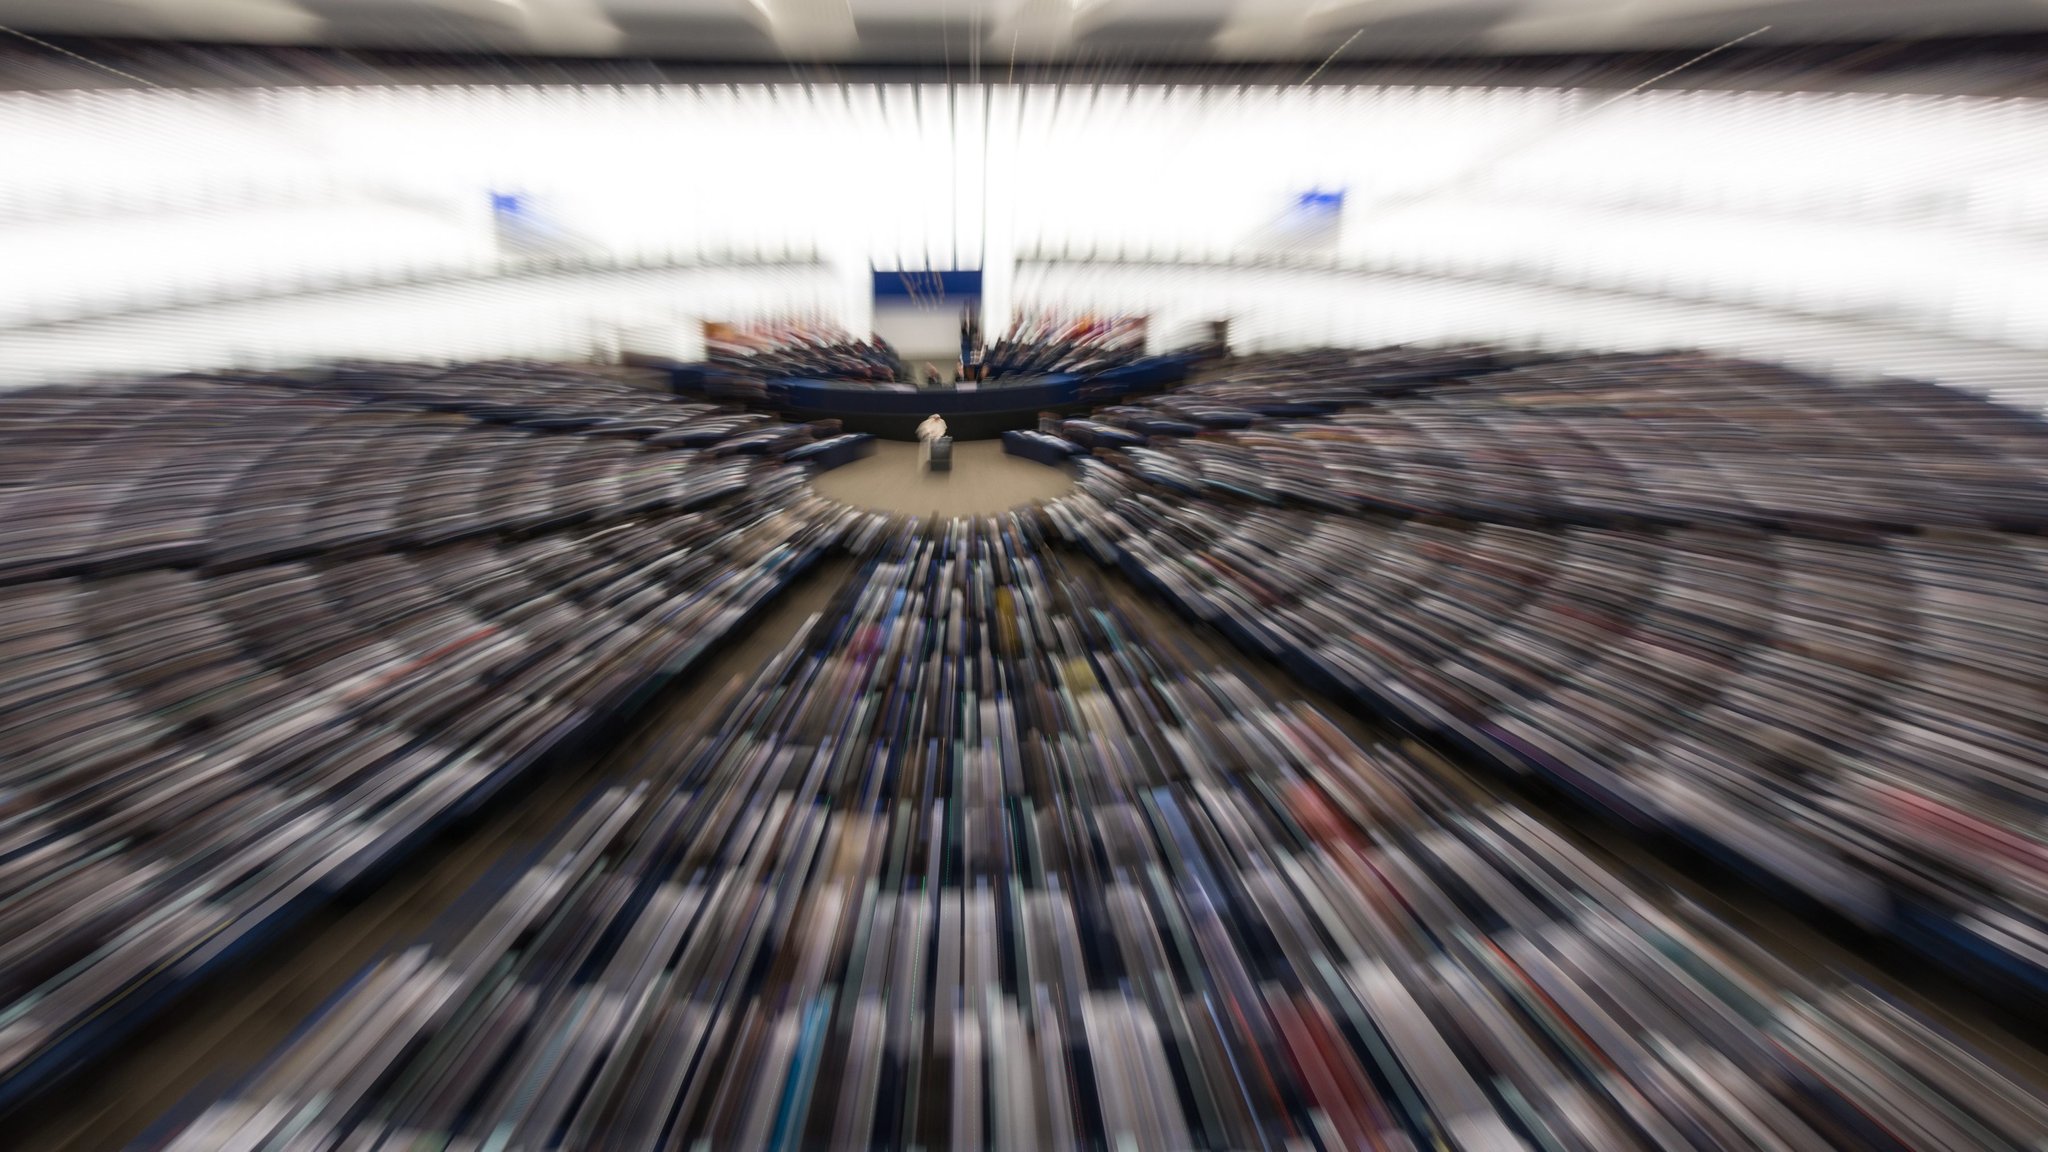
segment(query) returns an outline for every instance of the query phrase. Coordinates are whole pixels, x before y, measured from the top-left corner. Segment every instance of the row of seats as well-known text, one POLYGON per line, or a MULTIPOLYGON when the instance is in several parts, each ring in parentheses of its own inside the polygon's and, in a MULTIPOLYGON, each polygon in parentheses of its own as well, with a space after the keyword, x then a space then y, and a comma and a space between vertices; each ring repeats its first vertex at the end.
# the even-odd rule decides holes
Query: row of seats
POLYGON ((698 504, 736 492, 746 472, 735 456, 792 449, 811 440, 808 430, 612 382, 600 387, 559 370, 416 369, 393 364, 383 372, 361 365, 314 379, 200 376, 9 392, 0 402, 0 584, 170 565, 235 567, 331 550, 425 546, 481 533, 499 533, 698 504))
POLYGON ((736 349, 713 349, 707 361, 722 371, 762 380, 784 378, 827 379, 882 383, 911 382, 912 375, 894 349, 878 335, 866 341, 848 338, 835 340, 793 338, 781 343, 754 347, 742 352, 736 349))
POLYGON ((1419 750, 1362 742, 1333 720, 1159 631, 1135 596, 1048 550, 1031 514, 980 521, 867 523, 862 569, 826 614, 715 714, 677 719, 521 873, 373 970, 247 1083, 175 1127, 166 1147, 369 1146, 392 1138, 452 1146, 1187 1148, 2022 1148, 2048 1126, 2048 1106, 1981 1057, 1867 986, 1795 974, 1702 910, 1610 864, 1419 750))
POLYGON ((1381 349, 1320 349, 1264 354, 1232 361, 1227 371, 1187 385, 1158 400, 1153 407, 1170 411, 1186 405, 1250 406, 1260 414, 1280 416, 1304 407, 1326 412, 1333 405, 1354 405, 1413 392, 1428 383, 1475 376, 1545 359, 1541 355, 1481 345, 1453 345, 1437 347, 1400 347, 1381 349))
MULTIPOLYGON (((604 724, 734 628, 825 548, 846 548, 864 568, 801 643, 602 794, 511 888, 477 893, 442 931, 372 972, 260 1077, 165 1138, 177 1147, 416 1140, 576 1147, 612 1137, 723 1145, 1279 1146, 1303 1140, 1381 1147, 1869 1146, 2015 1148, 2048 1124, 2042 1102, 1907 1011, 1854 984, 1810 983, 1654 885, 1603 864, 1415 746, 1379 747, 1160 633, 1132 595, 1047 548, 1050 530, 1303 676, 1465 751, 1552 776, 1630 820, 1697 832, 1873 927, 1922 907, 2018 962, 2040 945, 2037 612, 2019 580, 2043 563, 2031 536, 1995 531, 1837 536, 1770 526, 1404 516, 1271 488, 1296 463, 1212 477, 1206 452, 1258 453, 1276 428, 1313 429, 1298 406, 1276 420, 1222 380, 1096 417, 1080 495, 1035 514, 924 527, 819 501, 776 447, 812 434, 630 391, 550 365, 360 366, 297 377, 136 382, 98 406, 28 393, 21 428, 62 430, 0 489, 14 499, 171 428, 202 436, 207 406, 230 432, 180 460, 196 480, 221 471, 193 552, 17 573, 0 599, 0 1109, 90 1055, 152 1003, 370 875, 548 752, 604 724), (689 498, 643 499, 637 469, 693 486, 689 498), (416 502, 482 516, 473 532, 442 525, 416 502), (1129 435, 1137 411, 1200 433, 1129 435), (658 438, 702 424, 719 436, 693 448, 658 438), (1146 456, 1186 490, 1144 478, 1146 456)), ((1325 425, 1399 405, 1434 406, 1541 364, 1461 353, 1398 376, 1404 351, 1359 360, 1373 398, 1338 401, 1325 425)))
POLYGON ((1691 357, 1618 357, 1536 366, 1420 385, 1406 396, 1346 397, 1341 415, 1265 410, 1260 415, 1312 415, 1314 423, 1272 427, 1176 451, 1199 471, 1267 479, 1247 493, 1261 499, 1314 493, 1333 507, 1478 519, 1758 527, 1827 532, 1992 528, 2037 529, 2048 524, 2048 437, 2035 419, 1936 385, 1898 380, 1847 386, 1768 365, 1691 357))
MULTIPOLYGON (((402 855, 547 755, 605 727, 768 601, 851 522, 807 493, 799 470, 754 457, 438 414, 418 405, 428 392, 496 404, 519 390, 499 387, 504 368, 410 379, 398 365, 373 382, 366 367, 314 380, 178 379, 0 397, 0 495, 14 513, 0 548, 0 972, 0 1110, 93 1056, 166 998, 402 855)), ((669 430, 697 427, 711 411, 656 397, 631 420, 665 416, 669 430)), ((522 408, 573 409, 575 388, 554 392, 531 369, 522 408)), ((593 400, 588 415, 624 412, 623 400, 593 400)))
POLYGON ((1060 374, 1091 375, 1130 364, 1144 356, 1143 345, 1108 346, 1081 340, 1030 341, 1007 336, 985 351, 985 378, 993 380, 1009 377, 1060 374))
MULTIPOLYGON (((1350 402, 1323 419, 1292 416, 1186 438, 1162 437, 1086 463, 1084 493, 1053 512, 1066 534, 1323 686, 1504 764, 1540 772, 1631 823, 1679 834, 1864 923, 1958 954, 1986 955, 2030 981, 2048 978, 2048 791, 2039 779, 2048 737, 2039 720, 2048 670, 2048 539, 2024 530, 2045 496, 2039 424, 1975 399, 1906 383, 1837 389, 1754 364, 1610 356, 1450 378, 1401 395, 1350 402)), ((1206 400, 1250 403, 1258 388, 1216 383, 1206 400)), ((1156 410, 1186 413, 1187 400, 1169 396, 1156 410)))
POLYGON ((724 455, 747 450, 757 454, 802 442, 806 432, 763 416, 681 399, 656 388, 659 382, 651 375, 632 372, 623 377, 606 370, 545 362, 505 361, 458 365, 343 364, 322 380, 329 390, 360 397, 377 408, 462 414, 474 421, 532 431, 570 432, 584 436, 639 441, 654 447, 719 448, 724 455), (751 445, 756 436, 771 436, 768 448, 751 445))

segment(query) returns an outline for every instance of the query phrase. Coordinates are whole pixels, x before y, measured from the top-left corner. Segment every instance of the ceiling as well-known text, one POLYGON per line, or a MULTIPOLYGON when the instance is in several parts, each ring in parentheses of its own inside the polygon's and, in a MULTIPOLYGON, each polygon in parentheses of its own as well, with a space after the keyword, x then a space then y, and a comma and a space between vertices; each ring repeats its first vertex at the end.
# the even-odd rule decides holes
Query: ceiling
POLYGON ((0 0, 0 25, 26 33, 466 52, 651 57, 706 61, 864 61, 999 66, 1011 61, 1153 60, 1189 62, 1360 59, 1710 47, 1769 26, 1749 44, 1870 41, 2048 30, 2048 0, 0 0))

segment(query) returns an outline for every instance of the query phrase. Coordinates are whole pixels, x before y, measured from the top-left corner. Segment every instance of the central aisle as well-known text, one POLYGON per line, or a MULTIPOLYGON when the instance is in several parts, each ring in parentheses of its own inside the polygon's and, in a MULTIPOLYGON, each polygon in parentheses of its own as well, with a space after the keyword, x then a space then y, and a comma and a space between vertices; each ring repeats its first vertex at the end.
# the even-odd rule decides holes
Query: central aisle
POLYGON ((1068 494, 1075 487, 1070 473, 1003 453, 1000 440, 955 441, 953 471, 926 473, 919 464, 919 446, 909 442, 878 440, 872 456, 813 477, 813 486, 821 496, 855 506, 905 515, 950 517, 988 515, 1068 494))

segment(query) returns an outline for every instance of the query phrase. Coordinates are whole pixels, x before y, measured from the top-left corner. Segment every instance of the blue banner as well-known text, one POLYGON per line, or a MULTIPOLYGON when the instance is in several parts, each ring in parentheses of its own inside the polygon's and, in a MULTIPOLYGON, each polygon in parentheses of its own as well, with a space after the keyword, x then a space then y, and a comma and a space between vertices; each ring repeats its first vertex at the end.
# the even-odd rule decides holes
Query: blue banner
POLYGON ((873 271, 873 293, 876 301, 906 301, 929 306, 945 304, 966 305, 978 299, 982 289, 982 272, 978 270, 926 270, 873 271))

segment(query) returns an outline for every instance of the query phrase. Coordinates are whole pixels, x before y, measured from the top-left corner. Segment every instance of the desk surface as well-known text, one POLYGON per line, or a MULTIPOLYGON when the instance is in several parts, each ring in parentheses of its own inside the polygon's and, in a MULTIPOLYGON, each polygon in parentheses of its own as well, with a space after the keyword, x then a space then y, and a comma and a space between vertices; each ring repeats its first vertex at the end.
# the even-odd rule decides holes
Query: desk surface
MULTIPOLYGON (((765 402, 786 415, 801 420, 840 419, 846 429, 907 441, 915 438, 915 425, 934 413, 946 418, 953 435, 960 439, 988 438, 1009 429, 1035 426, 1037 414, 1044 411, 1069 412, 1115 402, 1134 392, 1166 386, 1184 380, 1197 358, 1189 353, 1149 358, 1094 377, 1064 374, 982 382, 971 388, 918 389, 877 386, 850 381, 798 378, 771 380, 765 386, 765 402)), ((692 392, 702 388, 708 371, 704 365, 675 364, 669 368, 677 391, 692 392)))
POLYGON ((1079 402, 1085 380, 1072 374, 1031 378, 1014 384, 985 383, 971 390, 941 389, 900 390, 869 387, 840 381, 795 379, 770 382, 767 393, 771 402, 804 410, 863 415, 931 415, 982 414, 1058 407, 1079 402))

